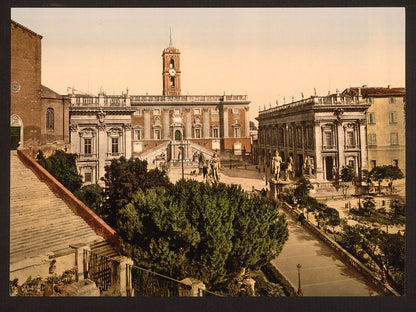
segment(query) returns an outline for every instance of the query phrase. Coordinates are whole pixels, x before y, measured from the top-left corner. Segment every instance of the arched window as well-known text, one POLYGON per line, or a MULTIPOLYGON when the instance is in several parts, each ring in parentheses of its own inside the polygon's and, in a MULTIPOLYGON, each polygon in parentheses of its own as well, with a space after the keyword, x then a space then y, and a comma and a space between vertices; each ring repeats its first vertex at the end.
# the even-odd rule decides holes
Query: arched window
POLYGON ((178 130, 176 130, 175 133, 175 140, 180 141, 181 139, 181 132, 178 130))
POLYGON ((170 63, 170 68, 174 68, 174 60, 175 59, 171 58, 170 63))
POLYGON ((53 129, 54 127, 54 112, 53 108, 48 108, 46 114, 46 128, 49 129, 53 129))
POLYGON ((170 83, 171 87, 175 87, 175 77, 171 77, 170 79, 170 83))

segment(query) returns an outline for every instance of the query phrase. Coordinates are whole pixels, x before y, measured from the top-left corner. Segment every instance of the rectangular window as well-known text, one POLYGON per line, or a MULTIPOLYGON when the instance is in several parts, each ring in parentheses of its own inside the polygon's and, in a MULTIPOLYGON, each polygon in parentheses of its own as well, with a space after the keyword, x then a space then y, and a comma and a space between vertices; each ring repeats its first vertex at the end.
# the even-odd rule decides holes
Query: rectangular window
POLYGON ((370 162, 371 168, 377 167, 376 166, 376 160, 371 160, 370 162))
POLYGON ((369 140, 368 144, 371 145, 376 145, 376 134, 369 134, 369 140))
POLYGON ((200 115, 200 109, 194 109, 194 115, 200 115))
POLYGON ((239 108, 233 108, 233 114, 239 114, 240 112, 239 108))
POLYGON ((355 142, 354 133, 353 131, 347 131, 346 136, 346 142, 348 147, 352 147, 355 146, 355 142))
POLYGON ((396 112, 389 112, 389 122, 390 124, 394 124, 397 123, 397 116, 396 112))
POLYGON ((85 138, 84 141, 84 155, 87 156, 91 156, 92 152, 92 139, 90 138, 85 138))
POLYGON ((217 128, 213 128, 213 136, 214 138, 218 138, 219 136, 219 129, 217 128))
POLYGON ((241 137, 241 128, 239 126, 235 126, 234 129, 234 137, 237 138, 241 137))
POLYGON ((390 97, 389 101, 391 104, 395 103, 395 98, 394 97, 390 97))
POLYGON ((368 124, 375 124, 375 112, 372 112, 368 114, 368 124))
POLYGON ((391 145, 398 145, 398 133, 391 133, 390 136, 390 141, 391 145))
POLYGON ((153 115, 158 116, 160 115, 160 109, 154 109, 153 114, 153 115))
POLYGON ((333 148, 333 136, 332 131, 324 131, 324 146, 327 148, 333 148))
POLYGON ((119 152, 119 138, 117 137, 112 137, 111 140, 111 152, 114 154, 118 154, 119 152))
POLYGON ((200 128, 196 128, 195 131, 195 138, 201 138, 201 129, 200 128))
POLYGON ((92 180, 92 176, 91 172, 88 172, 84 174, 84 182, 91 182, 92 180))
POLYGON ((134 129, 134 133, 133 137, 134 135, 134 140, 141 140, 142 138, 141 129, 134 129))

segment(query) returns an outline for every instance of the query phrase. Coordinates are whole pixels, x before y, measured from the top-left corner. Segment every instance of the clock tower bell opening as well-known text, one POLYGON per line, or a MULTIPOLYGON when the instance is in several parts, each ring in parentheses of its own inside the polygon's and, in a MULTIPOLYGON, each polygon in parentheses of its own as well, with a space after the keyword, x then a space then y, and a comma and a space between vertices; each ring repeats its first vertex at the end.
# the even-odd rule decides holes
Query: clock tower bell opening
POLYGON ((163 70, 162 74, 163 84, 163 96, 170 96, 181 95, 181 83, 180 79, 181 75, 180 66, 180 50, 172 46, 172 42, 170 42, 169 47, 163 50, 162 56, 163 62, 163 70))

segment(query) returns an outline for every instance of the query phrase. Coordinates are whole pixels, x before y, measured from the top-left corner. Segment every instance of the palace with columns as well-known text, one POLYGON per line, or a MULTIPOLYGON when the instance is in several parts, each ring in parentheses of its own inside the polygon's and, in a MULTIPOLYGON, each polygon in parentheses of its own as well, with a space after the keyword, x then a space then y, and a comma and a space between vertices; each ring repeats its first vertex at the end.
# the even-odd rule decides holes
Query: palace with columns
POLYGON ((251 152, 249 121, 248 111, 250 102, 245 95, 181 95, 180 51, 171 45, 162 52, 163 64, 163 95, 130 95, 128 90, 120 95, 107 95, 101 91, 98 96, 70 93, 70 112, 71 152, 78 154, 78 166, 85 183, 99 183, 104 174, 104 167, 113 159, 123 156, 127 158, 136 157, 147 161, 150 167, 166 162, 176 165, 182 164, 191 165, 196 163, 201 152, 207 159, 211 157, 214 151, 225 152, 241 155, 251 152))
POLYGON ((300 177, 303 173, 305 160, 308 156, 312 169, 312 178, 319 180, 332 180, 335 174, 344 166, 352 166, 358 176, 362 169, 367 169, 366 112, 370 105, 363 102, 361 96, 351 96, 338 93, 326 96, 314 96, 287 104, 260 111, 257 119, 259 123, 258 138, 257 143, 253 146, 255 163, 265 170, 268 170, 273 156, 276 150, 279 152, 284 162, 292 156, 294 174, 300 177))

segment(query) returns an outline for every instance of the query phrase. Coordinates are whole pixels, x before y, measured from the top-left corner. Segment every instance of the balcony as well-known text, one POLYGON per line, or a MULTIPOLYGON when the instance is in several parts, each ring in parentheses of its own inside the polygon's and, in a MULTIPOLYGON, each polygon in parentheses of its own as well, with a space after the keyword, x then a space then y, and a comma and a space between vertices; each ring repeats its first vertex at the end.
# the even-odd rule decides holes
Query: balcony
POLYGON ((81 160, 93 160, 97 158, 97 154, 90 153, 86 154, 80 154, 82 153, 78 154, 78 159, 81 160))
POLYGON ((323 151, 332 151, 337 149, 338 148, 334 145, 323 145, 322 148, 323 151))

